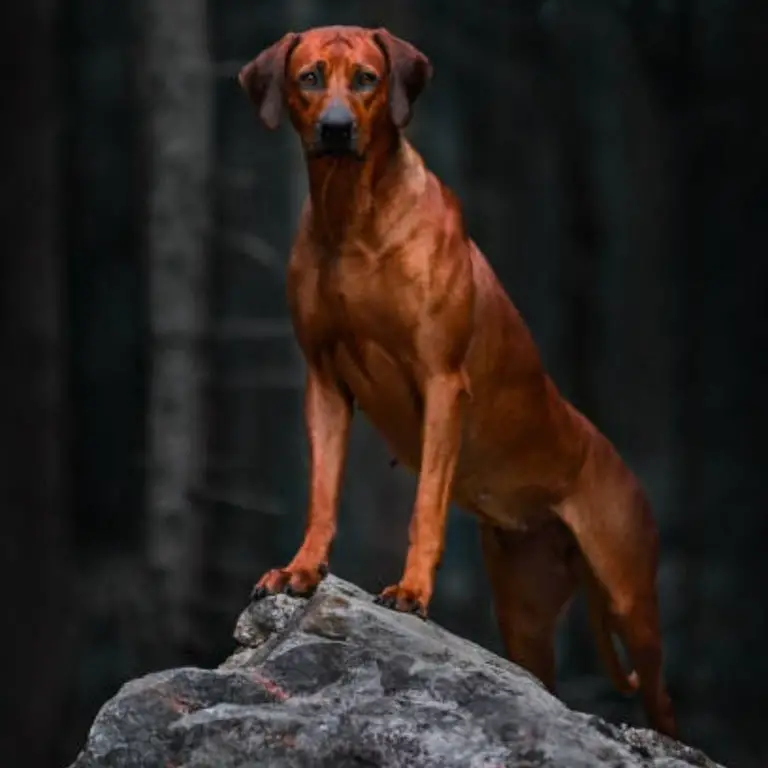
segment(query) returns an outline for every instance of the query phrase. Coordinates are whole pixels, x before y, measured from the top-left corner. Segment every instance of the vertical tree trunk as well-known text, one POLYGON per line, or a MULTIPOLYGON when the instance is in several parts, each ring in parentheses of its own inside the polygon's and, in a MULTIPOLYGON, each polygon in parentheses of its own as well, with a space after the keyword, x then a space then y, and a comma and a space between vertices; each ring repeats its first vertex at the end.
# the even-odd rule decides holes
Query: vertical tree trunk
POLYGON ((646 483, 662 518, 671 518, 677 434, 673 412, 675 350, 673 311, 667 287, 670 282, 669 180, 664 167, 667 138, 650 89, 638 61, 629 32, 609 1, 592 0, 588 3, 561 3, 548 18, 566 64, 570 64, 585 144, 588 188, 597 221, 596 246, 598 252, 593 299, 596 340, 591 358, 594 413, 587 413, 615 442, 646 483), (604 103, 613 105, 610 110, 599 108, 604 103))
MULTIPOLYGON (((675 504, 679 447, 675 407, 675 360, 674 307, 670 298, 669 181, 664 168, 664 130, 627 29, 611 3, 604 0, 546 2, 542 15, 570 84, 577 119, 574 129, 582 154, 581 220, 578 224, 584 244, 594 249, 577 254, 581 262, 570 266, 577 294, 573 308, 575 324, 587 337, 578 351, 582 369, 576 371, 576 403, 613 442, 647 488, 664 538, 682 521, 675 504)), ((684 610, 679 576, 682 553, 665 546, 660 581, 663 620, 684 610)), ((567 663, 572 666, 585 657, 584 631, 568 642, 567 663)), ((666 642, 667 659, 677 660, 675 645, 666 642)), ((586 628, 583 613, 577 626, 586 628)))
POLYGON ((207 317, 206 287, 207 283, 206 259, 209 224, 208 185, 210 166, 212 92, 208 54, 206 0, 158 0, 144 3, 142 92, 145 112, 145 140, 148 200, 146 243, 149 288, 150 370, 148 415, 147 544, 150 568, 160 577, 160 598, 172 640, 178 646, 192 639, 191 608, 199 580, 201 523, 189 499, 190 487, 201 480, 204 456, 204 417, 202 399, 203 350, 202 339, 207 317))
POLYGON ((6 62, 3 127, 6 134, 0 142, 0 201, 4 242, 0 262, 0 493, 3 527, 0 539, 0 582, 3 587, 3 640, 7 645, 0 657, 4 696, 0 750, 3 764, 33 767, 48 764, 68 676, 71 628, 66 619, 71 605, 67 526, 67 490, 65 486, 64 349, 62 330, 63 275, 59 245, 57 147, 60 119, 57 100, 54 27, 55 1, 3 4, 0 20, 6 62))

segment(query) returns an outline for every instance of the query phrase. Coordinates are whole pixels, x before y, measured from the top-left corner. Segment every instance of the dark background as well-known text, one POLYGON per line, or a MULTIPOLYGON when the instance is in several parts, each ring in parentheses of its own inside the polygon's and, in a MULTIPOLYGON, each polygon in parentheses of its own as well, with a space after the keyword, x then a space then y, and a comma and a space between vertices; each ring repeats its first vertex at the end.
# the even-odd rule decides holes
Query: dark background
MULTIPOLYGON (((2 619, 0 761, 9 768, 68 765, 99 706, 127 679, 163 666, 219 663, 232 647, 231 631, 255 578, 292 555, 301 538, 306 492, 307 455, 300 414, 302 367, 286 317, 283 270, 305 181, 296 141, 286 128, 272 135, 262 130, 234 78, 241 65, 288 30, 330 23, 385 25, 430 55, 437 71, 408 132, 431 166, 459 194, 474 237, 526 317, 557 384, 613 440, 651 494, 664 540, 660 582, 668 677, 685 739, 732 767, 767 765, 768 520, 764 480, 765 312, 768 181, 768 4, 763 0, 524 0, 508 1, 176 0, 8 0, 0 8, 3 68, 0 186, 3 243, 0 260, 0 474, 2 619)), ((414 480, 397 468, 362 419, 354 430, 333 571, 373 591, 396 579, 402 567, 414 480)), ((472 519, 453 514, 432 618, 463 635, 499 650, 472 519)), ((637 704, 615 696, 593 653, 580 602, 575 604, 560 636, 561 695, 570 705, 637 723, 637 704)))

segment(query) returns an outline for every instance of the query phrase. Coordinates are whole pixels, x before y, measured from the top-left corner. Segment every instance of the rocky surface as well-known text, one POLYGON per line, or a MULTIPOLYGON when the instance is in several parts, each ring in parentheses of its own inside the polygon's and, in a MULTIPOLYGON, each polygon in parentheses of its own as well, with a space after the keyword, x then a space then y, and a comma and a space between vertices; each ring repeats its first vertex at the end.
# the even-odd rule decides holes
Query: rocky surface
POLYGON ((278 595, 247 607, 234 630, 239 649, 216 670, 181 668, 155 673, 126 684, 99 712, 84 748, 71 768, 289 768, 433 767, 437 768, 534 767, 595 768, 599 766, 672 768, 715 767, 704 754, 649 731, 611 725, 596 717, 571 711, 520 668, 415 616, 397 614, 374 604, 370 595, 330 576, 310 601, 278 595))

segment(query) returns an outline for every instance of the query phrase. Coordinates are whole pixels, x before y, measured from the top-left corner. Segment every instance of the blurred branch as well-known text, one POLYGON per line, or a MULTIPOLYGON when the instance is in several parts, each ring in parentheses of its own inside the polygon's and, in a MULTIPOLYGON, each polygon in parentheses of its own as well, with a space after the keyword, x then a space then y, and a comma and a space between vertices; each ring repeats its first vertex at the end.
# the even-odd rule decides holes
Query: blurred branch
POLYGON ((258 368, 239 374, 223 377, 212 375, 208 376, 207 383, 209 387, 218 390, 230 390, 242 389, 246 390, 277 389, 302 390, 304 386, 304 377, 302 371, 289 368, 282 369, 274 368, 258 368))
POLYGON ((250 257, 261 265, 282 278, 285 267, 285 261, 276 250, 265 240, 257 235, 230 231, 223 231, 216 234, 216 241, 226 248, 250 257))
POLYGON ((188 347, 192 344, 211 340, 220 341, 252 340, 257 341, 291 338, 293 334, 290 320, 283 318, 229 318, 207 328, 199 329, 195 332, 185 327, 169 328, 149 333, 149 340, 155 344, 160 345, 167 349, 188 347))
POLYGON ((254 513, 272 516, 280 516, 285 514, 282 504, 278 498, 259 494, 249 489, 239 489, 229 486, 225 488, 219 488, 211 486, 196 486, 189 489, 186 497, 195 505, 211 505, 254 513))
POLYGON ((258 318, 254 319, 246 318, 223 319, 212 331, 212 335, 225 340, 241 339, 275 339, 290 338, 294 335, 291 321, 287 318, 258 318))

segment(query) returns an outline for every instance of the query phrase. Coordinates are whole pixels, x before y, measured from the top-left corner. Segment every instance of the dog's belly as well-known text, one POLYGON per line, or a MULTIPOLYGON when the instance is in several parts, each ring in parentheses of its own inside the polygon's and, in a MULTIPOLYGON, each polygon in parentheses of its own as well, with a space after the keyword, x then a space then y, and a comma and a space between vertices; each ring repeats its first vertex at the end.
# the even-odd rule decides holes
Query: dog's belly
POLYGON ((476 469, 462 466, 460 462, 454 485, 453 500, 459 507, 472 513, 485 522, 507 530, 522 531, 530 531, 535 530, 554 517, 551 495, 544 489, 535 485, 525 485, 517 479, 521 477, 514 466, 504 465, 505 473, 488 468, 476 469))
MULTIPOLYGON (((421 429, 423 406, 415 377, 407 367, 374 341, 352 344, 338 343, 333 359, 336 372, 353 393, 357 405, 366 415, 400 463, 414 472, 418 472, 421 453, 421 429)), ((494 461, 488 461, 487 448, 478 430, 472 428, 472 411, 466 413, 464 434, 451 499, 460 507, 495 525, 512 530, 527 530, 535 528, 551 518, 549 493, 537 484, 529 482, 525 466, 510 465, 509 457, 494 456, 494 461)))

